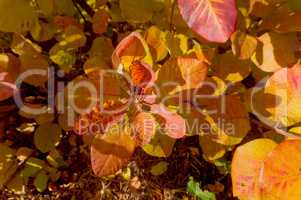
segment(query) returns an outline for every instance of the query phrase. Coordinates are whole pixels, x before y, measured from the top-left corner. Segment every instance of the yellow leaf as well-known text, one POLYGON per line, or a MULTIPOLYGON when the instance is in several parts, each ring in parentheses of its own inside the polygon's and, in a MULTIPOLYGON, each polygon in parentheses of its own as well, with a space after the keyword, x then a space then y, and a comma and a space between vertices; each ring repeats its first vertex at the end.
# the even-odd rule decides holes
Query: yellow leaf
POLYGON ((252 200, 261 200, 260 195, 259 181, 259 177, 261 172, 260 170, 263 162, 271 151, 278 145, 271 140, 267 139, 258 139, 252 141, 237 148, 234 155, 232 162, 232 173, 231 171, 233 186, 233 192, 234 196, 241 198, 239 199, 252 200))
POLYGON ((1 0, 0 3, 0 14, 1 12, 0 21, 0 30, 6 32, 18 32, 20 33, 25 32, 30 30, 36 26, 38 22, 38 16, 34 9, 31 5, 29 0, 1 0))
POLYGON ((243 59, 242 60, 251 58, 255 51, 257 47, 257 39, 254 37, 245 33, 237 31, 238 32, 233 33, 231 37, 232 44, 232 48, 233 54, 239 58, 239 59, 243 59))
POLYGON ((155 26, 153 26, 149 28, 146 33, 146 41, 148 44, 152 53, 156 59, 156 61, 160 61, 164 59, 167 55, 168 54, 168 50, 166 42, 166 35, 167 33, 162 31, 155 26))
POLYGON ((300 44, 296 36, 296 33, 284 34, 279 34, 271 32, 264 34, 258 38, 259 42, 256 50, 256 54, 252 57, 252 61, 262 70, 268 72, 274 72, 282 68, 296 63, 297 59, 295 56, 295 52, 300 44))

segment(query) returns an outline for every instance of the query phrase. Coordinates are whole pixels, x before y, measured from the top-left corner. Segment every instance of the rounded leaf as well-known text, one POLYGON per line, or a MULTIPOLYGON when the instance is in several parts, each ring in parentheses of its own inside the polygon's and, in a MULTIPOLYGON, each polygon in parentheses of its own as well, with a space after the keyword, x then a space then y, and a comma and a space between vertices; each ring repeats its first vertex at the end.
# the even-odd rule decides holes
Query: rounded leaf
POLYGON ((54 149, 60 143, 62 131, 58 124, 43 124, 36 129, 34 136, 34 142, 36 147, 43 153, 49 152, 50 151, 54 149))
POLYGON ((99 134, 94 138, 91 149, 91 156, 92 168, 94 172, 98 176, 107 176, 115 174, 119 170, 127 164, 131 157, 134 151, 135 147, 135 143, 126 130, 120 130, 120 127, 117 126, 112 128, 104 135, 99 134))
POLYGON ((260 171, 264 160, 267 156, 277 145, 274 141, 267 139, 258 139, 243 145, 237 148, 234 155, 232 163, 232 172, 233 192, 234 196, 238 197, 241 199, 260 199, 259 180, 260 171))
POLYGON ((200 35, 209 41, 222 43, 227 41, 231 35, 235 31, 235 27, 237 18, 237 14, 236 1, 234 0, 178 0, 178 3, 182 16, 189 26, 191 28, 200 35))
POLYGON ((264 199, 279 200, 285 199, 288 200, 299 200, 301 195, 301 177, 300 173, 301 165, 301 140, 287 140, 277 146, 267 157, 264 162, 262 168, 262 172, 260 178, 260 185, 262 192, 262 196, 264 199))

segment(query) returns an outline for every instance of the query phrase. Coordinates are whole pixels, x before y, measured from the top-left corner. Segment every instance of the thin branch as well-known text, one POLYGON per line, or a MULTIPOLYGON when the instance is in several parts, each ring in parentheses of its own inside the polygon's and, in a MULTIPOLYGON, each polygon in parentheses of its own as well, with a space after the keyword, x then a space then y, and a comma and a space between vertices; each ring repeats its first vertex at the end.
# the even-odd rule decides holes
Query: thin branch
POLYGON ((170 23, 170 32, 173 32, 173 20, 175 12, 176 1, 174 1, 172 5, 172 9, 171 7, 172 11, 171 9, 170 23))
POLYGON ((82 13, 79 6, 76 2, 76 0, 72 0, 73 3, 75 7, 79 13, 81 17, 82 17, 85 22, 86 24, 87 22, 87 21, 85 17, 82 13))
POLYGON ((95 12, 87 3, 86 0, 72 0, 77 4, 88 13, 89 16, 90 14, 90 17, 94 17, 93 16, 95 12))
POLYGON ((272 129, 274 129, 276 133, 277 133, 287 138, 296 139, 301 139, 301 136, 285 131, 284 130, 277 127, 276 125, 272 127, 273 126, 269 126, 263 123, 256 119, 253 119, 252 117, 251 121, 257 125, 264 127, 271 130, 272 129))

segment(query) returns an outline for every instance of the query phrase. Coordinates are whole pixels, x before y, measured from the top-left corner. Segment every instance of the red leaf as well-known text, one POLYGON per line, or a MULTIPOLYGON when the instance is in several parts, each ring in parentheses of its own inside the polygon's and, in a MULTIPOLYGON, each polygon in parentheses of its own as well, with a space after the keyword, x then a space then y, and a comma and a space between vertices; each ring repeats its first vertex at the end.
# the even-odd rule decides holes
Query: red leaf
POLYGON ((235 27, 237 18, 237 12, 235 0, 178 0, 178 4, 182 15, 187 24, 191 28, 200 35, 206 39, 213 42, 218 42, 222 43, 227 41, 231 35, 235 31, 235 27))

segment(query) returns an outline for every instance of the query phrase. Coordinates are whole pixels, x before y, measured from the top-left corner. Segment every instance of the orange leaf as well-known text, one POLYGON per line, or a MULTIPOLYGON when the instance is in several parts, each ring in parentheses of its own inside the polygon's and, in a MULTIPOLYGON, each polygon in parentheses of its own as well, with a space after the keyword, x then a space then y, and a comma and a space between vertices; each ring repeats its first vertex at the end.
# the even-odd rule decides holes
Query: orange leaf
MULTIPOLYGON (((260 172, 261 167, 264 160, 271 151, 275 148, 277 144, 271 140, 267 139, 258 139, 243 145, 237 148, 234 155, 232 163, 232 172, 233 192, 234 196, 241 198, 239 199, 254 200, 260 200, 259 178, 260 172)), ((274 160, 270 162, 277 161, 274 160)))
POLYGON ((130 72, 133 84, 135 85, 133 86, 145 87, 148 85, 153 83, 154 81, 154 74, 150 67, 145 63, 140 61, 134 61, 132 65, 130 65, 130 72))
POLYGON ((287 140, 277 146, 267 157, 264 162, 262 168, 262 172, 260 178, 260 183, 262 194, 263 199, 280 200, 299 200, 301 196, 301 176, 300 172, 301 164, 301 140, 287 140))
POLYGON ((145 145, 149 143, 156 132, 156 122, 154 117, 149 113, 141 112, 135 118, 133 122, 134 131, 137 142, 138 145, 141 146, 145 145))
POLYGON ((94 15, 92 19, 93 27, 93 32, 97 34, 104 34, 102 33, 106 32, 109 22, 110 17, 108 13, 103 9, 99 9, 94 15))
POLYGON ((119 170, 127 164, 131 157, 133 153, 135 148, 135 144, 133 140, 130 136, 129 133, 124 130, 120 130, 120 127, 116 127, 116 131, 114 127, 107 133, 104 135, 99 134, 94 138, 91 149, 91 156, 92 168, 94 172, 97 176, 107 176, 115 174, 119 170))
POLYGON ((145 41, 142 37, 138 32, 133 32, 128 36, 123 39, 118 45, 113 53, 112 58, 113 67, 116 69, 121 64, 123 64, 123 67, 128 71, 128 67, 132 64, 132 62, 136 60, 140 60, 147 56, 147 45, 145 41))

